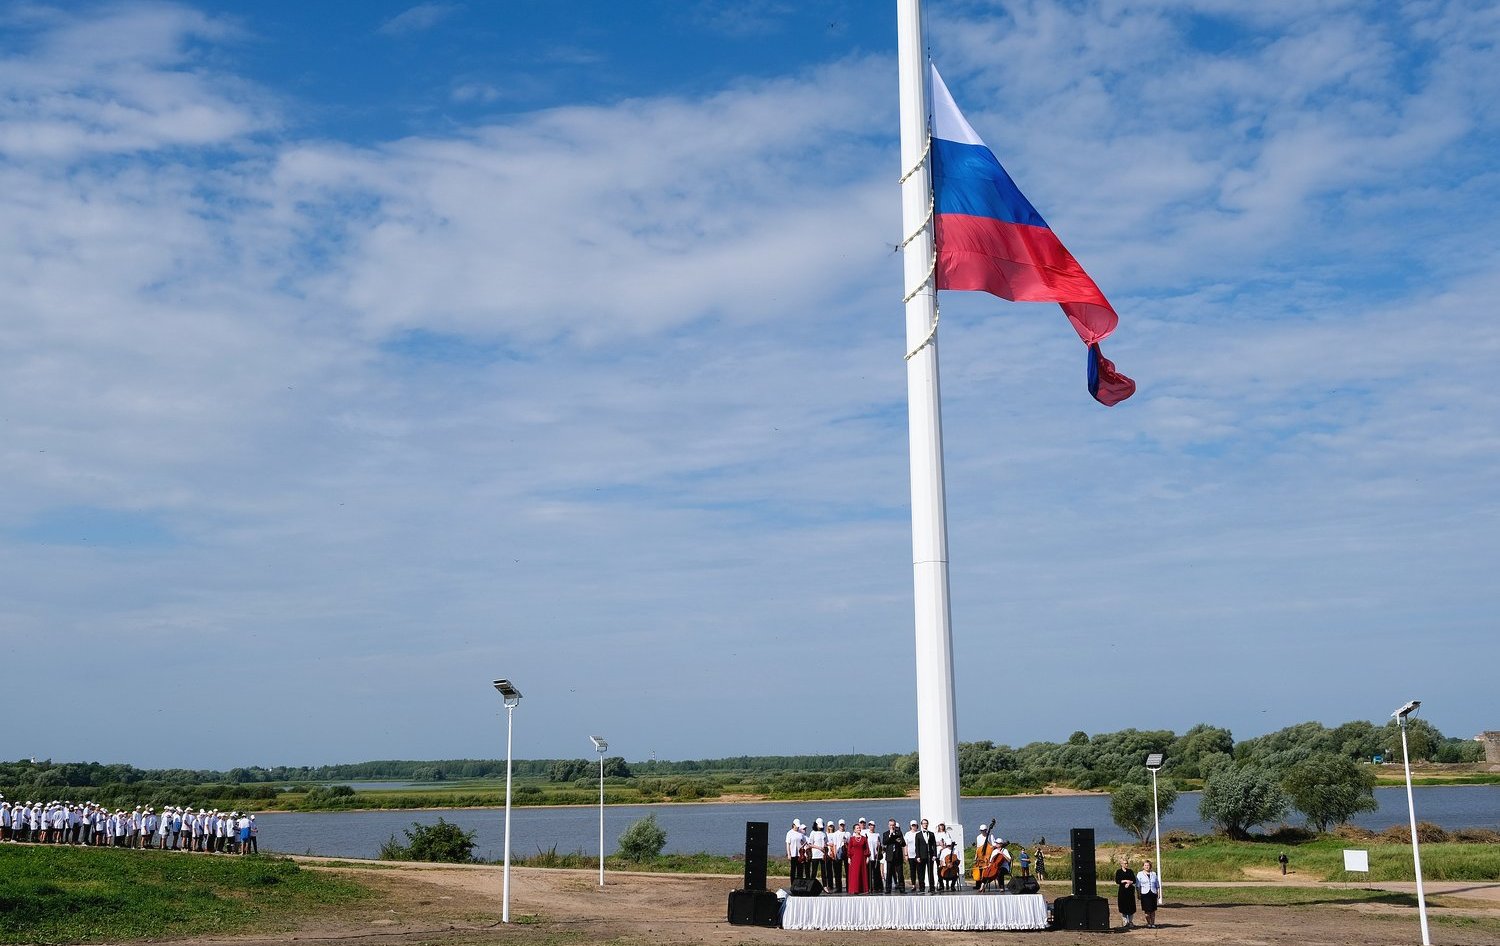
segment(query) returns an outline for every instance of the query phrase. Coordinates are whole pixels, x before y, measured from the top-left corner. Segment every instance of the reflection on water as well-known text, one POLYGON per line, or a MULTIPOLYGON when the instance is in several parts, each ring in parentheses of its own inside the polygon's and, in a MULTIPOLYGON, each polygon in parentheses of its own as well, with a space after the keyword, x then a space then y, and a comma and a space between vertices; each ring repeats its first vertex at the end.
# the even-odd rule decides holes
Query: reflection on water
MULTIPOLYGON (((606 808, 606 841, 612 853, 619 834, 632 822, 653 813, 668 833, 667 852, 733 854, 743 852, 745 821, 770 821, 772 856, 780 852, 780 840, 791 820, 875 818, 881 826, 892 816, 905 828, 909 819, 920 816, 916 801, 885 800, 612 806, 606 808)), ((476 856, 497 861, 502 855, 504 809, 478 810, 270 813, 257 816, 262 849, 287 853, 373 858, 387 838, 416 822, 433 823, 442 818, 476 834, 476 856)), ((1109 797, 1090 795, 962 799, 960 809, 971 838, 976 825, 996 817, 1000 836, 1029 845, 1044 837, 1065 844, 1070 827, 1094 827, 1099 842, 1128 839, 1109 818, 1109 797)), ((527 855, 555 847, 560 852, 598 853, 598 807, 528 808, 512 808, 512 854, 527 855)), ((1433 786, 1414 789, 1418 818, 1450 830, 1476 826, 1500 831, 1500 786, 1433 786)), ((1378 830, 1408 821, 1403 788, 1378 788, 1375 794, 1380 809, 1359 815, 1353 823, 1378 830)), ((1183 793, 1171 814, 1162 817, 1162 831, 1183 830, 1202 834, 1210 829, 1197 818, 1199 793, 1183 793)))

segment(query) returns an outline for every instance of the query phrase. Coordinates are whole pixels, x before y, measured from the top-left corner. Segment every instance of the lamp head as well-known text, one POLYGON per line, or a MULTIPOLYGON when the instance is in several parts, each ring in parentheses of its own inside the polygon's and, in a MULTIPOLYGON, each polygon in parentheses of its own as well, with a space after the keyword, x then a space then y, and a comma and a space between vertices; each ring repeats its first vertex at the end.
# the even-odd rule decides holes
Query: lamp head
POLYGON ((1148 770, 1155 771, 1160 769, 1164 763, 1164 753, 1149 753, 1145 761, 1145 766, 1148 770))
POLYGON ((1392 717, 1403 720, 1418 709, 1421 704, 1421 700, 1412 700, 1392 713, 1392 717))
POLYGON ((607 751, 608 747, 607 741, 602 736, 590 735, 590 739, 594 746, 595 750, 601 753, 607 751))
POLYGON ((498 679, 493 682, 495 689, 501 693, 506 706, 513 706, 519 703, 522 697, 521 693, 509 679, 498 679))

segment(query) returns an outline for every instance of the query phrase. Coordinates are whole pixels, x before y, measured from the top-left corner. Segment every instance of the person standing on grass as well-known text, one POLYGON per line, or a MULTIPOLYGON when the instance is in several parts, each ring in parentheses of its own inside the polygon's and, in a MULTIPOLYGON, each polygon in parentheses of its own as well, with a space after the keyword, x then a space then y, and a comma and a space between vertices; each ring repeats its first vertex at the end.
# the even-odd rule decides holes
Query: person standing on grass
POLYGON ((249 815, 249 825, 248 829, 249 841, 249 851, 253 854, 258 854, 258 839, 257 834, 258 830, 255 821, 255 814, 249 815))
POLYGON ((1117 908, 1123 919, 1122 928, 1129 929, 1133 924, 1133 917, 1137 909, 1136 874, 1129 867, 1129 862, 1127 856, 1120 856, 1119 866, 1113 877, 1117 886, 1117 908))
POLYGON ((250 829, 250 820, 249 816, 242 813, 236 824, 238 853, 244 855, 249 853, 250 829))
POLYGON ((1153 863, 1149 859, 1144 862, 1143 869, 1136 875, 1136 885, 1140 898, 1142 911, 1145 915, 1147 928, 1155 928, 1155 914, 1158 906, 1161 889, 1159 875, 1153 868, 1153 863))
POLYGON ((1281 874, 1286 877, 1287 871, 1289 859, 1286 853, 1282 852, 1279 857, 1278 860, 1281 870, 1281 874))

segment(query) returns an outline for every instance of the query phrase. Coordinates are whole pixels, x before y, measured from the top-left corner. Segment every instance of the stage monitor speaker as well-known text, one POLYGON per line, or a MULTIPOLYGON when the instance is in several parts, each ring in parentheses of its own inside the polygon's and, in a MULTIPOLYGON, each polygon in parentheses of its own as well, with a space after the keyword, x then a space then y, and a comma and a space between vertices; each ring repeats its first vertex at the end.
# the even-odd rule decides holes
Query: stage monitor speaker
POLYGON ((1013 894, 1035 894, 1040 892, 1039 884, 1035 876, 1013 876, 1007 884, 1007 889, 1013 894))
POLYGON ((1097 869, 1095 859, 1095 851, 1094 828, 1073 828, 1070 832, 1072 882, 1072 896, 1077 897, 1093 897, 1097 895, 1097 869))
POLYGON ((800 878, 792 882, 790 890, 790 896, 819 896, 823 891, 823 886, 817 878, 800 878))
POLYGON ((780 926, 780 902, 775 892, 764 890, 736 890, 730 892, 728 900, 728 921, 732 924, 739 925, 780 926))
POLYGON ((746 833, 744 863, 744 890, 766 890, 769 822, 748 821, 746 825, 746 833))
POLYGON ((1053 928, 1064 930, 1109 931, 1109 910, 1108 901, 1102 897, 1093 896, 1089 897, 1069 896, 1057 898, 1053 903, 1053 928))

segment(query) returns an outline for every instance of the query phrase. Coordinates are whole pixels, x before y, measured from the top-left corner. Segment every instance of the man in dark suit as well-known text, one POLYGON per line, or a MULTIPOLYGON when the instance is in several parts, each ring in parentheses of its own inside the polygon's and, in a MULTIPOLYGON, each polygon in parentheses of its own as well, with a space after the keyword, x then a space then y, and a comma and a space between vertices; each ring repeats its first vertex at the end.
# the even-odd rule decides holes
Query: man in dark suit
POLYGON ((932 893, 936 891, 936 869, 937 847, 936 835, 930 830, 928 819, 921 820, 920 830, 916 833, 915 844, 916 876, 912 879, 916 890, 932 893))
POLYGON ((904 870, 906 842, 895 818, 890 818, 887 830, 881 835, 881 842, 887 865, 884 889, 886 894, 891 894, 895 890, 905 894, 904 870))

